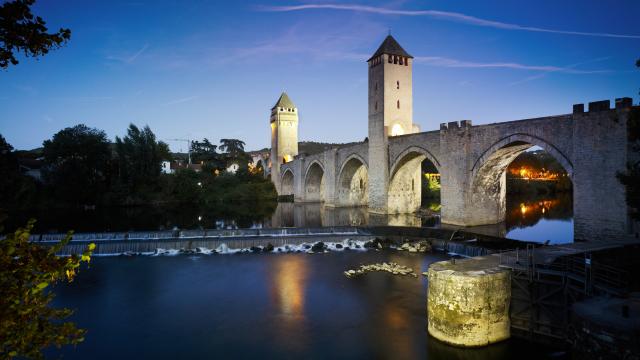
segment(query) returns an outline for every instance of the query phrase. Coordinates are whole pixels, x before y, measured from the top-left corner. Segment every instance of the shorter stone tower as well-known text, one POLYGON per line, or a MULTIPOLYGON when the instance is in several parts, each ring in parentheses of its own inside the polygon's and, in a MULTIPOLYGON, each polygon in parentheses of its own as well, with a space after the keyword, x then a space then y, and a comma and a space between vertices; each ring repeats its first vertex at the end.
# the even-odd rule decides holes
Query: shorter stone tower
POLYGON ((271 166, 271 178, 279 194, 281 193, 280 184, 281 180, 280 165, 290 161, 298 154, 298 110, 286 93, 287 92, 283 92, 276 103, 271 110, 270 122, 271 130, 271 154, 270 158, 271 166))

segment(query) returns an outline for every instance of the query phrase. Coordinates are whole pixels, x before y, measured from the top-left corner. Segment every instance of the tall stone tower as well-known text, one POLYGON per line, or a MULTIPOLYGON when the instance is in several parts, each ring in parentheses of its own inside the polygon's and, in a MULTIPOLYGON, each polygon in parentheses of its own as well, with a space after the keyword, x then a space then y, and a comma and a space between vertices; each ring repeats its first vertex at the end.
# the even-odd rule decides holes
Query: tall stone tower
POLYGON ((412 110, 412 69, 413 57, 406 52, 390 34, 385 39, 378 49, 368 61, 369 72, 368 103, 369 174, 369 211, 376 213, 387 213, 389 180, 388 157, 388 137, 413 133, 420 131, 413 125, 412 110))
POLYGON ((280 183, 280 165, 293 159, 298 153, 298 110, 286 93, 287 92, 283 92, 276 103, 271 110, 270 122, 271 130, 271 154, 270 158, 271 164, 271 178, 279 194, 281 194, 280 183))

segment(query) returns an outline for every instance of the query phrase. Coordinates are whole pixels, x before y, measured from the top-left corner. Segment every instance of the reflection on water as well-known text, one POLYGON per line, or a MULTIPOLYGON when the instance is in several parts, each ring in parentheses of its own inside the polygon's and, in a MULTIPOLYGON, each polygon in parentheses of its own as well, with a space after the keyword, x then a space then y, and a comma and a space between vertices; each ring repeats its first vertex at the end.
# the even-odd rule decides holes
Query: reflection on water
MULTIPOLYGON (((195 206, 110 208, 87 211, 51 211, 39 213, 18 214, 10 217, 4 227, 9 231, 26 223, 27 219, 33 217, 38 220, 36 232, 65 232, 70 229, 79 232, 183 229, 295 227, 348 226, 375 225, 410 226, 436 227, 441 225, 438 214, 441 204, 434 202, 429 204, 418 214, 398 214, 386 215, 369 213, 366 207, 333 208, 317 203, 291 203, 257 202, 255 203, 241 203, 228 206, 195 206)), ((499 224, 471 228, 471 230, 490 235, 531 241, 559 243, 573 242, 573 229, 572 198, 571 194, 559 194, 542 197, 507 195, 506 221, 499 224)))
POLYGON ((572 195, 569 193, 561 193, 556 195, 534 198, 526 198, 515 196, 507 197, 506 229, 506 236, 513 239, 541 242, 549 241, 552 244, 565 243, 569 243, 573 241, 573 208, 572 195))
POLYGON ((447 260, 447 255, 434 253, 420 254, 390 251, 346 251, 325 254, 255 254, 220 256, 128 257, 96 258, 88 271, 81 271, 75 282, 56 285, 54 306, 76 309, 71 320, 88 331, 84 341, 76 347, 52 348, 46 358, 83 359, 256 359, 470 359, 548 359, 551 349, 510 340, 482 349, 461 349, 443 344, 428 335, 426 305, 427 280, 423 277, 400 277, 376 272, 354 279, 345 278, 343 271, 363 263, 394 261, 422 272, 433 262, 447 260))
POLYGON ((305 315, 305 299, 307 282, 308 264, 302 256, 288 256, 275 263, 274 266, 269 268, 268 274, 268 278, 271 294, 272 306, 275 311, 274 315, 277 319, 274 326, 276 332, 278 337, 289 337, 291 341, 283 342, 283 346, 284 350, 291 351, 291 350, 302 351, 307 344, 305 337, 298 335, 305 331, 307 325, 305 315))

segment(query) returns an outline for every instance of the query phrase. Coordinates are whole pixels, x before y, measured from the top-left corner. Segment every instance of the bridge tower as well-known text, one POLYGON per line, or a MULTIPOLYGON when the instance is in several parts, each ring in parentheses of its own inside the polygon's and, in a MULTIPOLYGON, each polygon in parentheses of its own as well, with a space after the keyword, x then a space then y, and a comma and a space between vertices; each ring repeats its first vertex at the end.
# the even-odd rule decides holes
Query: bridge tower
MULTIPOLYGON (((413 57, 406 52, 392 36, 388 35, 378 49, 368 61, 368 123, 369 155, 369 211, 376 213, 388 213, 388 200, 389 180, 388 137, 409 134, 420 131, 413 123, 412 102, 412 71, 413 57)), ((417 174, 419 180, 419 168, 417 174)))
POLYGON ((298 154, 298 110, 286 93, 287 92, 283 92, 276 103, 271 110, 270 122, 271 130, 271 153, 270 157, 271 167, 271 178, 279 195, 291 195, 281 193, 281 180, 280 165, 290 161, 298 154))

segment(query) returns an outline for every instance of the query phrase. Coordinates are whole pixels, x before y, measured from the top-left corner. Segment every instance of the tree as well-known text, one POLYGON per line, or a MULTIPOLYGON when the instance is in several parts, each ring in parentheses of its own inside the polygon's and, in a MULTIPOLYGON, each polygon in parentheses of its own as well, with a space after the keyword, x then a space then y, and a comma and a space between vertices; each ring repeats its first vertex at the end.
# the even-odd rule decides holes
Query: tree
POLYGON ((244 153, 244 148, 245 144, 243 141, 236 139, 220 139, 221 146, 220 144, 220 149, 232 157, 237 156, 244 153))
POLYGON ((158 181, 161 174, 161 161, 170 159, 169 148, 167 144, 161 141, 157 141, 155 135, 147 125, 142 130, 133 124, 130 124, 126 136, 122 138, 116 137, 116 148, 118 175, 117 183, 127 195, 138 195, 144 197, 148 196, 150 191, 154 191, 158 185, 158 181))
POLYGON ((243 141, 236 139, 221 139, 219 148, 225 152, 224 156, 226 161, 227 166, 233 163, 238 163, 241 169, 246 169, 250 158, 244 150, 245 143, 243 141))
POLYGON ((219 153, 217 153, 217 146, 210 143, 210 141, 205 137, 202 142, 196 141, 192 141, 191 145, 192 157, 195 162, 203 163, 203 167, 213 170, 218 169, 218 170, 223 169, 225 165, 224 161, 219 153))
POLYGON ((83 124, 72 127, 66 128, 55 134, 51 140, 44 141, 43 146, 44 161, 43 176, 45 182, 53 191, 58 200, 67 203, 78 204, 95 204, 100 201, 100 196, 107 188, 107 174, 111 157, 110 146, 104 131, 88 127, 83 124))
POLYGON ((56 309, 48 306, 54 297, 53 291, 45 291, 52 285, 61 281, 72 281, 82 262, 88 263, 96 244, 89 244, 86 250, 81 256, 59 257, 54 255, 72 239, 71 231, 64 240, 50 248, 29 241, 29 237, 35 221, 31 219, 25 228, 21 228, 0 241, 0 287, 2 291, 0 298, 0 358, 14 357, 43 358, 42 350, 52 345, 59 347, 68 344, 79 344, 84 338, 85 330, 79 329, 74 323, 63 321, 73 313, 68 309, 56 309))
MULTIPOLYGON (((636 160, 640 157, 640 107, 636 106, 631 109, 629 116, 627 125, 628 133, 628 140, 631 145, 632 151, 636 153, 635 160, 627 164, 627 168, 626 172, 617 174, 619 180, 626 188, 626 202, 630 209, 631 217, 637 221, 640 221, 640 160, 636 160)), ((640 58, 636 62, 636 66, 640 69, 640 58)))
POLYGON ((4 3, 0 7, 0 68, 6 69, 11 65, 16 65, 20 62, 16 59, 16 54, 21 53, 27 57, 36 57, 46 55, 51 49, 55 49, 60 47, 70 39, 71 33, 69 29, 60 28, 56 33, 47 33, 48 29, 44 20, 38 16, 34 16, 31 12, 31 7, 35 2, 35 0, 15 0, 4 3))
POLYGON ((0 136, 0 174, 3 174, 0 177, 0 208, 16 210, 25 208, 34 205, 37 192, 37 187, 35 181, 31 178, 22 174, 19 168, 18 158, 13 148, 5 139, 1 134, 0 136))

